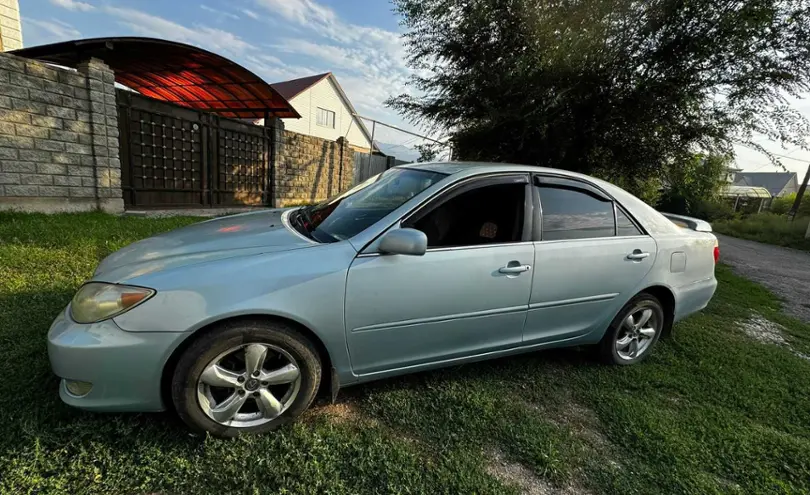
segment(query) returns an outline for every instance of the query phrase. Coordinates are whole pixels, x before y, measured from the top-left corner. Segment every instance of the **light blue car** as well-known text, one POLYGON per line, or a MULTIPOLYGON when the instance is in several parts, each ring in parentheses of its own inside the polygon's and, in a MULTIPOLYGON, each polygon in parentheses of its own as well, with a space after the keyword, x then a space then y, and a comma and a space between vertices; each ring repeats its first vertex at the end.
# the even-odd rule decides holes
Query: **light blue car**
POLYGON ((268 431, 299 416, 311 404, 319 388, 335 397, 338 388, 405 373, 555 347, 594 344, 605 362, 628 366, 645 358, 676 321, 705 307, 716 289, 714 267, 720 251, 707 223, 684 217, 667 218, 620 188, 595 178, 559 170, 525 166, 451 162, 407 165, 389 170, 324 203, 304 208, 262 211, 206 221, 132 244, 104 259, 48 332, 48 351, 53 371, 61 378, 60 397, 69 405, 96 411, 159 411, 172 407, 191 428, 221 436, 268 431))

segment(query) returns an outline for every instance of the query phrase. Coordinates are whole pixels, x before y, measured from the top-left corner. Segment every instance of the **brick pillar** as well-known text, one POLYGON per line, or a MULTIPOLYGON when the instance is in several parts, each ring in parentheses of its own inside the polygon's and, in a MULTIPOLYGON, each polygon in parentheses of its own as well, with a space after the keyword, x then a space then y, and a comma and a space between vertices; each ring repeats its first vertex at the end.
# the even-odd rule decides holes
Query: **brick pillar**
POLYGON ((20 19, 20 12, 18 0, 0 0, 0 50, 6 51, 18 49, 23 47, 22 31, 20 19))
POLYGON ((92 58, 79 64, 77 70, 86 76, 90 107, 90 121, 92 129, 92 141, 96 195, 99 209, 109 213, 120 213, 124 211, 121 186, 121 168, 119 156, 118 129, 116 98, 116 90, 114 84, 114 72, 99 59, 92 58))
POLYGON ((281 186, 281 179, 279 172, 284 149, 284 123, 280 118, 274 117, 266 117, 264 120, 264 126, 270 129, 270 150, 268 163, 269 171, 269 186, 271 187, 270 196, 270 207, 278 207, 282 206, 282 196, 283 190, 281 186))
POLYGON ((340 153, 338 177, 339 191, 341 193, 349 189, 353 186, 354 178, 354 150, 350 147, 349 142, 345 137, 340 137, 337 141, 340 153))

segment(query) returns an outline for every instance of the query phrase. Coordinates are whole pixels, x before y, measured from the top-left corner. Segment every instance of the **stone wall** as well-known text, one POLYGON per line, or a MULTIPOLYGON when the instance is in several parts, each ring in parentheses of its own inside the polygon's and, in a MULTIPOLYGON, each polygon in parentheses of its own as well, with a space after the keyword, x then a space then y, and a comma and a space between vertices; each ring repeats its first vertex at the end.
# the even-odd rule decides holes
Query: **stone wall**
POLYGON ((18 0, 0 0, 0 50, 5 51, 18 49, 23 47, 22 33, 18 0))
POLYGON ((275 154, 276 162, 274 174, 274 206, 280 207, 298 204, 318 202, 345 191, 352 186, 354 151, 345 138, 340 138, 336 141, 280 130, 282 136, 275 154))
MULTIPOLYGON (((119 157, 118 126, 114 73, 99 59, 82 62, 75 72, 0 52, 0 210, 13 209, 48 212, 101 210, 117 214, 124 211, 121 187, 121 163, 119 157)), ((354 151, 344 137, 336 141, 285 131, 282 121, 274 118, 269 127, 273 128, 273 206, 279 207, 320 201, 343 192, 352 186, 354 173, 354 151)))
POLYGON ((0 54, 0 209, 21 209, 27 211, 84 211, 98 209, 110 212, 123 212, 123 201, 121 195, 117 113, 113 72, 99 60, 91 59, 81 64, 76 72, 6 54, 0 54))

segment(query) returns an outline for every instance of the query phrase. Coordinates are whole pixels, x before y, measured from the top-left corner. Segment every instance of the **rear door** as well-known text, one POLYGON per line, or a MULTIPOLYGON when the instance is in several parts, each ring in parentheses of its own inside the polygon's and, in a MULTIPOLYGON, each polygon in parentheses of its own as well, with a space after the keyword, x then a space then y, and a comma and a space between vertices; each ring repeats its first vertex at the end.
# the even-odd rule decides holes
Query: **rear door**
POLYGON ((529 344, 575 339, 591 334, 598 339, 604 329, 621 307, 632 295, 652 267, 656 256, 657 245, 617 202, 590 182, 552 176, 536 175, 533 179, 535 198, 539 206, 535 224, 539 227, 534 233, 535 243, 534 276, 523 342, 529 344))

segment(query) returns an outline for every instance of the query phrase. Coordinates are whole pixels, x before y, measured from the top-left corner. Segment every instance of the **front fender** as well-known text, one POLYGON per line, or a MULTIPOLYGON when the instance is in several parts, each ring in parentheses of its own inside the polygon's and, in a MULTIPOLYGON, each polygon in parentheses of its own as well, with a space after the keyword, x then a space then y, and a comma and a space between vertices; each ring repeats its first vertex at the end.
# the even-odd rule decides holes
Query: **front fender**
POLYGON ((124 330, 132 332, 193 332, 218 321, 238 316, 263 315, 283 317, 299 323, 309 329, 321 340, 341 377, 351 370, 345 338, 344 317, 345 286, 348 268, 357 251, 347 242, 340 242, 305 249, 219 260, 146 275, 129 280, 130 284, 154 288, 157 292, 152 299, 115 318, 115 323, 124 330))

